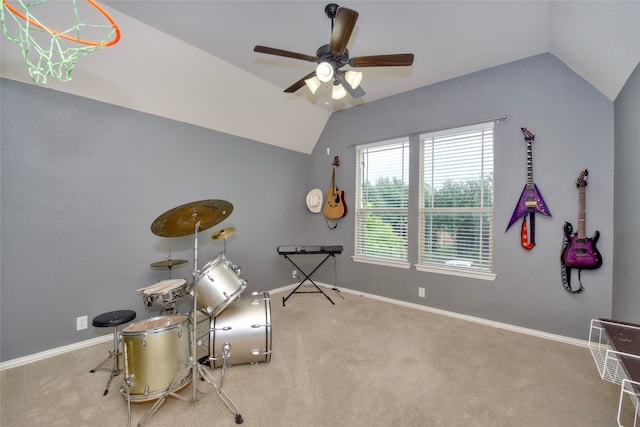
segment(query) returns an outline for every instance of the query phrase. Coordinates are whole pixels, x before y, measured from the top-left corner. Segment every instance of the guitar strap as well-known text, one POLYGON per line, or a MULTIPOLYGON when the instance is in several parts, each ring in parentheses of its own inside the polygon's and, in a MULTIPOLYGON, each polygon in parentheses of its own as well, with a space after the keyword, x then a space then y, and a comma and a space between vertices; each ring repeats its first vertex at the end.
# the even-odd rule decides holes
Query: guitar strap
POLYGON ((524 249, 529 250, 533 249, 535 246, 535 214, 536 213, 532 212, 524 215, 522 224, 521 229, 521 245, 524 249), (527 222, 527 216, 531 217, 530 218, 530 232, 528 231, 527 222))
MULTIPOLYGON (((570 293, 582 293, 585 289, 581 282, 581 269, 578 269, 579 289, 573 290, 571 286, 571 268, 568 268, 561 260, 561 275, 563 287, 570 293)), ((568 245, 568 238, 564 234, 563 239, 562 249, 561 253, 565 253, 564 252, 568 245)))

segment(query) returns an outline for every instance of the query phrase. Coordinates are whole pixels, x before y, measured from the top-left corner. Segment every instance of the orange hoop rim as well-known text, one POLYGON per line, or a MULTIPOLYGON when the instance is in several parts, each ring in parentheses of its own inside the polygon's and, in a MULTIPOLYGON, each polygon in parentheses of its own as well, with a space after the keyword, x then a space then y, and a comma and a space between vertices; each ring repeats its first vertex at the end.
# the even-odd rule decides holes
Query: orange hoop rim
POLYGON ((3 5, 14 14, 29 23, 43 30, 51 33, 57 36, 74 42, 92 46, 110 46, 116 44, 120 39, 120 29, 108 12, 94 0, 85 0, 103 14, 103 15, 109 22, 115 31, 115 35, 113 39, 107 42, 97 42, 74 37, 43 25, 38 22, 31 19, 21 12, 16 9, 7 2, 7 0, 2 0, 3 5))

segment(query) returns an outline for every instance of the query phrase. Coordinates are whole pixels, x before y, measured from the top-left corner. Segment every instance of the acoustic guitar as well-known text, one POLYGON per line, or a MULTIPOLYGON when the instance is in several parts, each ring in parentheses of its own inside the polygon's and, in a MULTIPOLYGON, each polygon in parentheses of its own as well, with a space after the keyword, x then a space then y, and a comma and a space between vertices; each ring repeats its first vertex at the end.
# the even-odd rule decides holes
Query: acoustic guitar
POLYGON ((327 191, 327 196, 324 209, 324 214, 327 219, 338 219, 347 215, 347 207, 344 198, 344 191, 337 188, 335 181, 335 173, 336 167, 339 167, 339 157, 335 156, 332 164, 333 168, 331 183, 331 187, 327 191))

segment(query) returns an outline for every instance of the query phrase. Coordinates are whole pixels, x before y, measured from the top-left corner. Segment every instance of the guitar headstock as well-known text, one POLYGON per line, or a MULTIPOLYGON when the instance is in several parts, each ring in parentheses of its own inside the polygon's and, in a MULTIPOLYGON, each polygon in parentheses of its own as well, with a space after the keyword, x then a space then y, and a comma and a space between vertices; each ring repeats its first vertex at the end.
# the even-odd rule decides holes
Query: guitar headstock
POLYGON ((332 166, 339 167, 340 165, 340 163, 339 156, 334 156, 334 160, 333 161, 332 166))
POLYGON ((527 128, 521 128, 522 133, 523 131, 524 137, 526 142, 530 142, 534 140, 535 134, 533 131, 527 128))
POLYGON ((578 188, 585 187, 587 186, 587 183, 586 178, 588 174, 588 170, 586 168, 585 170, 581 172, 576 181, 576 184, 578 188))

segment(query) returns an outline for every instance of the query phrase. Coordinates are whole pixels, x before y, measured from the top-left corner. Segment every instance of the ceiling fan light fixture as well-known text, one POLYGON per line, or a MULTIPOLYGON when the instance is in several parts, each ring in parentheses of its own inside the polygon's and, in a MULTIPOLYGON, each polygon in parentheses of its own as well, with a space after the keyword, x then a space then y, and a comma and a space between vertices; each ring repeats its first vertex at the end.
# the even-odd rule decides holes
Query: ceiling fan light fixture
POLYGON ((324 61, 319 63, 316 69, 316 75, 319 80, 324 83, 332 80, 334 75, 334 71, 333 66, 329 63, 324 61))
POLYGON ((305 80, 305 83, 309 89, 312 93, 313 94, 315 94, 319 87, 321 86, 322 82, 315 76, 305 80))
POLYGON ((363 73, 362 72, 349 70, 345 74, 345 79, 353 89, 355 89, 359 86, 361 82, 363 77, 363 73))
POLYGON ((339 83, 334 83, 332 90, 332 98, 335 100, 339 100, 343 98, 347 95, 347 92, 345 88, 339 83))

